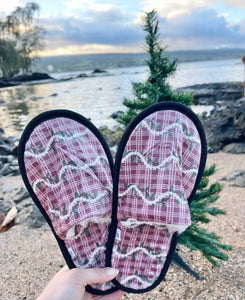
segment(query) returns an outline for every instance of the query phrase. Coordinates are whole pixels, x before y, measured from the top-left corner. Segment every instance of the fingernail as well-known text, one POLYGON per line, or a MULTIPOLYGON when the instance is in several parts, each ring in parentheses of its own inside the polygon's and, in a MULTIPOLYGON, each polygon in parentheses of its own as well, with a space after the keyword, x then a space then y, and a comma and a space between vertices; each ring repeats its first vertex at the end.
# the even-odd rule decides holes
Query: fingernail
POLYGON ((118 275, 119 271, 118 269, 109 267, 107 269, 106 267, 106 272, 108 276, 114 276, 114 277, 118 275))

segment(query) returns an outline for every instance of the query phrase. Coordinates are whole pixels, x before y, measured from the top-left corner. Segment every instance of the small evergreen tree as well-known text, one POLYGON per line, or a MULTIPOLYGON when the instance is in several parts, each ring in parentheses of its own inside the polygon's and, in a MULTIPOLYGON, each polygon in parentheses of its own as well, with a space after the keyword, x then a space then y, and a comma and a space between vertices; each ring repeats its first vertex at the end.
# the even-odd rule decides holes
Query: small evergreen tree
MULTIPOLYGON (((146 82, 133 83, 133 90, 135 97, 133 100, 125 99, 123 103, 127 108, 126 112, 117 121, 125 126, 142 110, 155 103, 166 101, 176 101, 188 106, 192 104, 193 99, 191 94, 181 93, 176 93, 172 92, 167 80, 175 71, 177 66, 176 60, 172 62, 169 57, 164 53, 165 49, 162 48, 159 42, 159 32, 157 16, 157 12, 154 10, 145 14, 143 22, 143 30, 147 32, 146 39, 146 46, 147 58, 146 62, 149 68, 149 76, 146 82)), ((222 187, 218 182, 209 186, 209 176, 215 172, 215 167, 214 165, 205 171, 195 196, 191 204, 190 209, 192 220, 192 225, 180 236, 179 243, 184 245, 192 250, 200 250, 205 257, 213 264, 219 266, 218 260, 227 260, 228 256, 220 250, 231 250, 231 246, 220 243, 221 238, 213 233, 208 232, 206 229, 199 227, 200 223, 206 223, 210 222, 208 215, 216 216, 220 214, 225 214, 225 211, 214 207, 210 207, 210 204, 214 203, 219 197, 222 187)))
POLYGON ((168 77, 172 75, 176 71, 177 60, 171 61, 168 55, 164 55, 165 48, 164 50, 159 43, 159 32, 157 14, 155 10, 145 14, 143 26, 143 30, 147 32, 146 38, 146 48, 147 58, 146 63, 149 68, 150 72, 148 79, 144 82, 133 83, 133 91, 136 98, 132 100, 125 98, 123 104, 129 109, 119 118, 118 122, 126 126, 127 126, 130 121, 142 110, 155 103, 166 101, 171 101, 180 102, 186 105, 191 105, 193 100, 190 95, 183 93, 173 93, 167 81, 168 77))

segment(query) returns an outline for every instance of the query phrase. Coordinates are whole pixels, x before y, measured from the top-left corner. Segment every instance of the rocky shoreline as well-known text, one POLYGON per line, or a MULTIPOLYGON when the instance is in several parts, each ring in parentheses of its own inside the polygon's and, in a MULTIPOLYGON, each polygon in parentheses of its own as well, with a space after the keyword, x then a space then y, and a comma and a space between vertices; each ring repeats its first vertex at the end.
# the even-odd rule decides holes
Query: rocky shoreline
POLYGON ((188 92, 193 94, 193 100, 195 105, 219 105, 223 103, 232 102, 236 102, 240 100, 244 95, 244 90, 241 82, 230 82, 226 83, 217 83, 199 84, 176 89, 176 91, 181 92, 188 92))
POLYGON ((91 73, 91 74, 82 73, 74 77, 69 77, 62 79, 56 79, 50 76, 49 74, 36 72, 29 74, 24 74, 16 76, 12 78, 0 78, 0 88, 19 86, 20 85, 29 83, 29 84, 33 83, 37 84, 39 83, 40 84, 44 82, 63 81, 71 80, 77 78, 93 77, 99 74, 99 75, 103 75, 107 74, 107 71, 102 70, 98 69, 94 69, 91 73))

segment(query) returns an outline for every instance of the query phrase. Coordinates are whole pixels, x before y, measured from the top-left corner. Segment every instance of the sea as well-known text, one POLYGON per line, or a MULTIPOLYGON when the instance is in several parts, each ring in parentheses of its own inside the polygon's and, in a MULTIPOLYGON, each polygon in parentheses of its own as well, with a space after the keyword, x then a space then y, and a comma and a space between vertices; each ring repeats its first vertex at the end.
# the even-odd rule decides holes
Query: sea
MULTIPOLYGON (((84 73, 87 75, 92 75, 92 70, 84 72, 57 73, 49 75, 58 80, 27 83, 20 86, 4 88, 0 89, 0 128, 4 128, 4 136, 15 136, 19 137, 27 124, 32 118, 41 113, 49 110, 58 109, 68 109, 79 113, 93 122, 96 127, 107 126, 112 129, 118 123, 111 117, 112 113, 125 110, 123 103, 124 98, 132 99, 134 98, 132 86, 132 82, 144 82, 148 75, 148 69, 144 65, 139 67, 108 69, 106 73, 101 73, 91 77, 86 77, 76 78, 79 74, 84 73)), ((183 87, 199 84, 221 82, 241 82, 245 80, 245 66, 241 60, 235 59, 230 60, 204 61, 179 63, 176 73, 169 80, 169 84, 173 90, 183 87)), ((205 110, 210 111, 211 107, 194 106, 193 109, 196 113, 200 113, 205 110)))

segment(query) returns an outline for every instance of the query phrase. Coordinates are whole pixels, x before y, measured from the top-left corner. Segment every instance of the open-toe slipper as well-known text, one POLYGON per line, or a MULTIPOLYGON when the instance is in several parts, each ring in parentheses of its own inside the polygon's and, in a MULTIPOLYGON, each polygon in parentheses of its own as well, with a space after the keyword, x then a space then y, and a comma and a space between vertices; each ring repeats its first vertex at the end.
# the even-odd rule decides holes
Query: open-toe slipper
MULTIPOLYGON (((113 162, 109 148, 99 131, 87 119, 76 113, 66 110, 54 110, 39 115, 30 122, 24 131, 19 144, 19 164, 21 173, 26 186, 31 196, 52 229, 65 259, 70 268, 78 267, 83 268, 105 267, 105 253, 111 219, 112 195, 112 183, 113 162)), ((94 294, 107 294, 116 290, 112 282, 102 285, 95 285, 87 287, 88 291, 94 294)))
POLYGON ((177 243, 178 237, 191 223, 189 205, 195 193, 202 176, 205 166, 207 151, 205 135, 200 121, 192 111, 183 105, 171 102, 162 102, 149 107, 141 113, 131 122, 121 140, 116 157, 113 187, 113 200, 112 221, 107 248, 107 266, 117 267, 121 271, 113 282, 118 288, 127 292, 140 293, 148 291, 154 288, 163 280, 168 268, 177 243))

